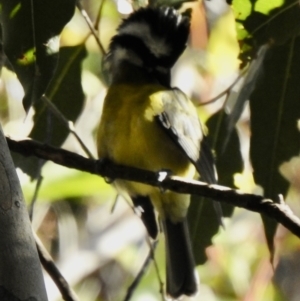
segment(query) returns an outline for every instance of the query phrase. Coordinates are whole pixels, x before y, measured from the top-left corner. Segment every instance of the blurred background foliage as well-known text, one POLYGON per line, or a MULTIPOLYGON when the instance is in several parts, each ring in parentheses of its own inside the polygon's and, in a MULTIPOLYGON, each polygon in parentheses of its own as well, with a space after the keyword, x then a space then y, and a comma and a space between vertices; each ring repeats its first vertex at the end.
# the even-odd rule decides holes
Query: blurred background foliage
MULTIPOLYGON (((168 5, 190 7, 193 11, 189 46, 173 69, 173 85, 179 87, 192 98, 199 109, 199 115, 206 124, 211 144, 215 148, 220 184, 244 191, 274 197, 281 192, 295 213, 299 215, 300 169, 299 149, 300 81, 300 19, 299 0, 233 0, 231 4, 223 0, 192 2, 177 0, 150 1, 149 5, 168 5)), ((15 139, 31 138, 70 150, 89 157, 96 157, 95 133, 101 114, 101 107, 106 92, 105 75, 102 71, 102 57, 121 19, 138 7, 148 5, 144 0, 83 0, 79 3, 72 0, 23 1, 15 0, 1 0, 2 53, 1 60, 2 67, 0 85, 0 118, 5 134, 15 139)), ((46 162, 13 154, 28 206, 34 199, 33 226, 43 243, 52 255, 61 271, 82 301, 124 300, 128 288, 141 268, 149 252, 149 246, 144 227, 128 202, 118 197, 114 189, 101 178, 46 162)), ((200 200, 194 198, 189 215, 193 242, 201 281, 200 294, 193 300, 218 301, 299 300, 299 241, 284 228, 254 213, 228 207, 223 209, 226 214, 225 229, 218 229, 214 216, 201 216, 200 200)), ((161 300, 157 270, 152 262, 130 300, 161 300)), ((164 280, 164 239, 161 234, 155 255, 160 277, 164 280)), ((49 301, 62 300, 51 279, 45 274, 49 301)))

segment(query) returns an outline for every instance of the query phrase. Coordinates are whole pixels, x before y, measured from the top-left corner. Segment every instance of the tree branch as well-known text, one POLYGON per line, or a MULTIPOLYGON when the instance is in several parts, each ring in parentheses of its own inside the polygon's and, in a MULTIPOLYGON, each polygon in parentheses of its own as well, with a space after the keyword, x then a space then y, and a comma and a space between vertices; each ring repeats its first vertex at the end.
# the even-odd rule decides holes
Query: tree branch
POLYGON ((62 299, 66 301, 79 301, 79 300, 77 296, 59 270, 56 266, 51 256, 41 242, 37 235, 35 235, 35 239, 38 253, 42 265, 47 272, 50 276, 53 281, 56 285, 62 296, 62 299))
POLYGON ((280 223, 300 238, 300 219, 294 214, 286 203, 280 198, 277 200, 267 199, 261 196, 245 193, 222 186, 216 185, 209 185, 200 181, 188 180, 175 176, 171 176, 162 171, 157 173, 132 167, 117 165, 107 160, 94 160, 85 158, 79 155, 66 150, 57 148, 30 140, 15 141, 7 137, 8 144, 11 151, 17 152, 25 156, 35 156, 43 159, 52 161, 57 164, 98 175, 113 180, 117 178, 132 181, 143 183, 158 187, 163 190, 169 190, 180 193, 200 195, 221 202, 226 203, 252 211, 264 214, 280 223))

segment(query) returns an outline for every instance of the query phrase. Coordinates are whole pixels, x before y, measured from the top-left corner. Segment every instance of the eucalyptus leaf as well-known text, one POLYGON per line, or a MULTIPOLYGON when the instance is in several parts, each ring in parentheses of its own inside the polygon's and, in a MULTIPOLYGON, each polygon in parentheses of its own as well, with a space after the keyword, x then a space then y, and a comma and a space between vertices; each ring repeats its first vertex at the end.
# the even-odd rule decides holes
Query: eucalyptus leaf
MULTIPOLYGON (((226 131, 227 115, 222 111, 220 111, 213 115, 207 122, 207 126, 209 130, 208 140, 213 147, 215 154, 215 158, 218 175, 218 183, 225 186, 234 187, 234 174, 242 172, 243 168, 243 163, 240 148, 239 138, 236 130, 233 131, 228 142, 228 147, 224 150, 223 146, 226 138, 226 131)), ((212 237, 218 232, 220 224, 218 219, 216 213, 212 200, 207 199, 196 196, 192 196, 188 214, 188 220, 192 243, 195 259, 197 264, 202 264, 207 260, 205 250, 212 243, 212 237)), ((235 207, 224 204, 222 204, 222 210, 225 217, 231 216, 235 207)))
MULTIPOLYGON (((251 142, 250 153, 254 171, 254 178, 256 183, 262 186, 266 197, 275 198, 279 194, 285 195, 289 184, 279 172, 279 165, 293 156, 298 154, 300 149, 300 133, 297 127, 297 123, 300 117, 300 107, 299 103, 300 95, 300 87, 299 83, 300 73, 300 37, 292 38, 287 44, 271 48, 267 54, 264 63, 264 72, 259 84, 256 88, 251 96, 250 106, 251 110, 251 142)), ((269 248, 273 257, 273 239, 276 228, 276 222, 263 217, 269 248)))
POLYGON ((35 101, 39 100, 45 91, 54 73, 56 67, 58 56, 58 36, 65 25, 73 15, 75 7, 75 0, 42 0, 23 1, 17 0, 0 0, 1 12, 0 16, 2 31, 2 42, 4 52, 23 87, 25 92, 23 103, 26 113, 35 101))
MULTIPOLYGON (((84 45, 61 48, 59 62, 55 75, 45 94, 61 113, 66 120, 75 122, 82 111, 84 100, 84 95, 81 83, 81 69, 82 61, 86 55, 86 51, 84 45)), ((41 99, 35 103, 34 126, 29 136, 33 139, 59 147, 65 140, 69 134, 69 130, 66 123, 61 117, 57 116, 46 102, 41 99)), ((16 165, 33 178, 37 177, 40 169, 44 162, 35 157, 25 158, 14 153, 14 160, 16 165)))
POLYGON ((218 219, 213 205, 213 201, 194 195, 191 198, 191 203, 188 212, 188 223, 189 227, 193 251, 195 259, 197 265, 203 264, 207 259, 206 255, 205 250, 208 246, 212 245, 212 237, 218 232, 220 224, 218 219))
POLYGON ((242 157, 240 143, 236 127, 232 128, 232 132, 229 137, 226 127, 228 123, 228 118, 231 118, 227 113, 221 110, 209 118, 206 124, 209 130, 208 138, 215 152, 216 165, 218 176, 218 184, 229 187, 236 188, 234 182, 234 174, 243 172, 243 159, 242 157), (226 147, 223 146, 227 140, 226 147))
POLYGON ((259 50, 255 59, 251 63, 246 75, 242 86, 238 93, 233 107, 231 111, 229 116, 226 118, 228 122, 227 123, 227 133, 225 134, 226 138, 224 141, 224 148, 228 142, 232 132, 236 125, 241 115, 244 110, 246 102, 253 91, 263 71, 262 65, 265 56, 269 48, 268 44, 261 46, 259 50))
MULTIPOLYGON (((46 92, 46 96, 55 106, 68 121, 76 121, 83 108, 84 96, 81 81, 82 60, 86 57, 86 50, 84 45, 77 45, 79 46, 65 47, 61 48, 59 62, 55 75, 46 92)), ((34 126, 29 136, 33 139, 43 142, 46 142, 54 146, 60 146, 64 141, 69 133, 67 126, 61 118, 55 114, 51 108, 43 101, 41 100, 35 104, 34 126)))

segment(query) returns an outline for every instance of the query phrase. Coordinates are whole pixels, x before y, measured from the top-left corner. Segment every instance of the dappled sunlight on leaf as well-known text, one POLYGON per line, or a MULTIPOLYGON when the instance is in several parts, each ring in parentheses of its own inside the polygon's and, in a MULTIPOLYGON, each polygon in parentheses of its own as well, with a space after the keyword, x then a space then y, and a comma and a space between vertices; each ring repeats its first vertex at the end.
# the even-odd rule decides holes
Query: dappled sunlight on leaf
POLYGON ((258 195, 262 195, 263 193, 263 189, 257 185, 255 183, 253 177, 252 171, 245 171, 242 173, 238 173, 234 174, 234 182, 236 187, 244 192, 257 194, 258 195))
POLYGON ((37 49, 33 48, 26 51, 26 52, 22 54, 22 56, 17 59, 17 64, 22 65, 28 65, 33 64, 36 60, 36 50, 37 49))
POLYGON ((3 38, 3 49, 10 63, 17 75, 25 91, 25 95, 23 102, 26 113, 33 103, 39 100, 42 95, 45 91, 53 75, 57 60, 57 56, 53 51, 49 56, 49 47, 47 44, 50 39, 57 36, 74 12, 75 2, 72 0, 62 2, 49 0, 45 1, 41 4, 40 1, 23 1, 22 3, 16 0, 2 0, 1 18, 3 38))
POLYGON ((257 11, 262 13, 267 14, 272 10, 283 5, 284 4, 284 0, 268 0, 270 1, 262 0, 258 0, 255 2, 254 9, 257 11))

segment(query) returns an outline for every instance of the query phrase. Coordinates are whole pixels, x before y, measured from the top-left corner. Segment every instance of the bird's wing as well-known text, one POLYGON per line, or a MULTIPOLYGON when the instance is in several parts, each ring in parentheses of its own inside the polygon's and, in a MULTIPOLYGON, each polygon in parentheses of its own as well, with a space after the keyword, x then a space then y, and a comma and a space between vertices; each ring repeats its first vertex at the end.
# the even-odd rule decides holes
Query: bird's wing
POLYGON ((160 126, 164 129, 167 134, 183 151, 186 156, 196 165, 196 164, 200 157, 200 145, 203 138, 203 133, 196 110, 192 103, 182 91, 178 89, 172 89, 160 92, 159 93, 160 100, 162 103, 162 111, 156 118, 160 126))
POLYGON ((170 138, 182 149, 185 154, 195 166, 202 180, 208 183, 217 183, 217 177, 214 162, 214 157, 206 138, 195 107, 185 94, 180 90, 175 88, 167 91, 160 92, 160 98, 162 102, 163 110, 156 118, 159 124, 165 131, 170 138))
MULTIPOLYGON (((156 118, 159 124, 173 141, 182 149, 185 154, 195 166, 201 180, 210 184, 217 184, 217 176, 214 157, 212 151, 204 134, 203 129, 198 117, 196 109, 186 95, 180 90, 175 88, 167 91, 159 92, 163 106, 163 110, 156 118)), ((214 201, 213 203, 220 225, 223 225, 222 217, 223 215, 221 205, 217 202, 214 201)))

